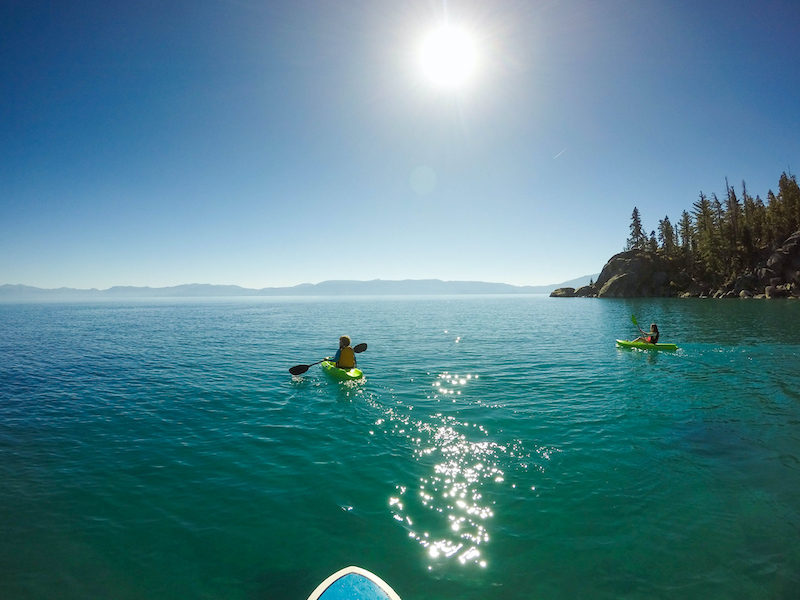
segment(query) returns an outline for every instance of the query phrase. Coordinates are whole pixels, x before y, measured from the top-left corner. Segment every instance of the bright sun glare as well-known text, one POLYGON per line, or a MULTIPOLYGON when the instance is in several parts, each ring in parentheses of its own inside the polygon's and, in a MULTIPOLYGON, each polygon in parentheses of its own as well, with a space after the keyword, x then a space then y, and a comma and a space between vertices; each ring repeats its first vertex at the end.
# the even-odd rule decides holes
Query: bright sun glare
POLYGON ((434 84, 444 87, 456 87, 466 82, 474 72, 476 64, 476 48, 473 40, 465 31, 448 26, 444 26, 429 35, 422 46, 420 57, 423 70, 425 74, 434 84))

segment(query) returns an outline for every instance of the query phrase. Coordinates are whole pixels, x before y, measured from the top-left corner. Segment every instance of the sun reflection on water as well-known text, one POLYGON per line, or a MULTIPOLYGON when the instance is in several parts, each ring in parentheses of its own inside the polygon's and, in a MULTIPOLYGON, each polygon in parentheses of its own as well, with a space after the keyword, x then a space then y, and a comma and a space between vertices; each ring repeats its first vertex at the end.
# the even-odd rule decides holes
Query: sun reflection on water
MULTIPOLYGON (((417 461, 430 467, 430 474, 420 478, 416 487, 398 485, 396 494, 389 498, 389 508, 394 519, 406 529, 409 537, 425 548, 430 562, 429 569, 443 561, 457 560, 463 565, 487 566, 487 559, 482 547, 490 541, 490 522, 495 515, 496 501, 504 488, 516 488, 514 484, 506 483, 506 468, 521 472, 527 471, 529 454, 517 439, 507 444, 490 441, 492 436, 481 424, 460 420, 454 416, 437 412, 417 421, 397 410, 391 410, 390 415, 395 434, 405 435, 414 446, 413 455, 417 461)), ((435 391, 433 398, 458 396, 465 387, 479 379, 477 375, 459 375, 446 372, 438 375, 431 385, 435 391)), ((480 400, 469 399, 469 406, 481 405, 480 400)), ((541 451, 538 456, 546 459, 541 451)))
POLYGON ((463 376, 456 374, 446 373, 439 374, 436 381, 432 383, 432 387, 435 388, 435 393, 445 395, 449 394, 460 395, 461 391, 457 386, 463 386, 467 384, 469 380, 478 379, 479 376, 470 374, 463 376))

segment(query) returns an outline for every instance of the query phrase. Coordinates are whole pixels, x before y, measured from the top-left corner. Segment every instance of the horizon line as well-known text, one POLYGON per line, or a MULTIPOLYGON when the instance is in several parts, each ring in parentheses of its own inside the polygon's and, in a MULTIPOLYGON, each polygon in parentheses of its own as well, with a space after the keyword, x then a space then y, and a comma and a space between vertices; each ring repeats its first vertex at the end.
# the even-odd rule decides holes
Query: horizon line
POLYGON ((312 287, 327 284, 341 284, 352 283, 356 284, 381 283, 424 283, 467 284, 505 286, 513 288, 543 288, 564 285, 581 279, 597 277, 599 273, 577 277, 557 283, 541 284, 526 284, 520 285, 494 281, 472 280, 446 280, 434 278, 416 279, 383 279, 379 278, 366 280, 342 279, 323 280, 317 283, 304 282, 299 284, 282 286, 248 287, 237 284, 221 284, 196 282, 162 286, 117 284, 106 288, 93 287, 89 288, 81 288, 66 286, 53 287, 49 288, 19 283, 14 284, 8 283, 0 284, 0 288, 29 288, 34 290, 51 291, 73 291, 102 292, 122 288, 128 288, 144 290, 163 290, 186 287, 203 287, 236 288, 247 291, 282 290, 288 290, 301 287, 312 287))

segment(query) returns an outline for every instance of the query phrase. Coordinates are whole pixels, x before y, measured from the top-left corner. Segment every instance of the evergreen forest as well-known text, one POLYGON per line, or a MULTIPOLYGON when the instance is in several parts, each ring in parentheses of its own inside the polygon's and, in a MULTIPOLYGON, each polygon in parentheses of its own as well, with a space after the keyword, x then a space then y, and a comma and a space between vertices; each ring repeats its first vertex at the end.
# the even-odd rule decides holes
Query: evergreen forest
POLYGON ((795 232, 800 231, 800 187, 795 176, 783 173, 779 179, 777 195, 769 190, 765 201, 758 196, 752 197, 743 181, 739 193, 726 181, 726 190, 722 199, 712 193, 710 197, 701 192, 689 211, 684 210, 675 225, 667 215, 658 222, 658 227, 647 235, 638 208, 634 207, 625 251, 638 250, 659 255, 695 280, 714 286, 727 283, 753 268, 795 232))

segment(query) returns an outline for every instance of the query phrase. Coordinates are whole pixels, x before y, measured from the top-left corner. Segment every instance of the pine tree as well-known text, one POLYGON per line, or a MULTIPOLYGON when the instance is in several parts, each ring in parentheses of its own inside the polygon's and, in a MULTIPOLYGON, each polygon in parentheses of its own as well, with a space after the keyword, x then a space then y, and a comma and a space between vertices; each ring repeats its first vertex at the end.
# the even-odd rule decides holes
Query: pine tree
POLYGON ((715 242, 714 250, 717 256, 716 262, 717 266, 713 270, 714 274, 718 276, 728 276, 731 270, 732 252, 729 240, 725 234, 725 213, 722 204, 714 192, 712 193, 711 206, 713 217, 713 223, 715 242))
POLYGON ((744 265, 748 265, 752 263, 754 259, 757 240, 755 228, 756 215, 755 214, 756 208, 754 199, 747 193, 746 183, 742 180, 742 198, 741 221, 740 231, 741 233, 742 258, 744 265))
POLYGON ((695 229, 697 244, 697 258, 706 278, 713 282, 718 281, 721 268, 721 261, 719 251, 720 246, 715 212, 709 199, 701 191, 699 199, 693 204, 695 229))
POLYGON ((689 260, 694 253, 695 243, 693 232, 693 224, 690 214, 685 210, 684 210, 678 225, 678 230, 680 238, 680 246, 685 259, 689 260))
POLYGON ((741 222, 741 215, 742 209, 734 189, 728 185, 726 178, 726 196, 722 227, 722 233, 725 240, 724 248, 727 248, 729 255, 729 274, 734 273, 738 273, 742 266, 741 222))
MULTIPOLYGON (((799 229, 800 229, 800 188, 794 175, 788 176, 784 171, 779 181, 779 197, 783 205, 783 216, 784 220, 782 233, 783 237, 787 237, 799 229)), ((783 240, 777 240, 780 244, 783 240)))
POLYGON ((664 252, 667 257, 671 257, 675 255, 677 246, 674 229, 667 215, 665 218, 659 221, 658 232, 659 241, 664 252))
POLYGON ((680 239, 680 258, 685 269, 690 273, 694 272, 694 268, 696 249, 696 236, 691 216, 685 209, 678 224, 678 231, 680 239))
POLYGON ((632 250, 637 249, 642 250, 646 248, 647 242, 647 238, 642 226, 638 208, 634 207, 631 218, 631 223, 630 228, 631 234, 627 241, 625 250, 632 250))
POLYGON ((767 244, 774 245, 776 240, 780 238, 784 229, 784 222, 783 207, 779 197, 775 196, 771 189, 767 194, 766 212, 767 244))
POLYGON ((754 208, 752 216, 752 228, 756 247, 762 247, 768 245, 769 241, 769 231, 767 209, 765 204, 760 196, 756 196, 754 203, 754 208))

